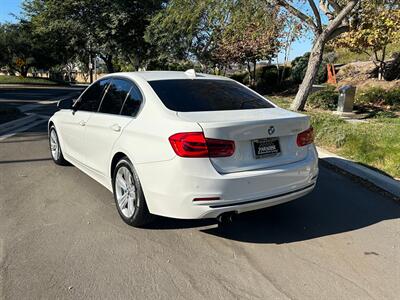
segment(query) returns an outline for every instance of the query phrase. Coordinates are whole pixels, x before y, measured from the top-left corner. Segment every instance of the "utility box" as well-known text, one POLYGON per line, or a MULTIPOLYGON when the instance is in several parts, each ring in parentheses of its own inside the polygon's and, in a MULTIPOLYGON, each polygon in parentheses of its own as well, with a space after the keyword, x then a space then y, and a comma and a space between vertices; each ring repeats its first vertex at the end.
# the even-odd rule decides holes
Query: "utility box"
POLYGON ((341 113, 350 113, 353 111, 354 99, 355 99, 356 87, 350 85, 346 85, 339 88, 339 93, 338 106, 337 111, 341 113))

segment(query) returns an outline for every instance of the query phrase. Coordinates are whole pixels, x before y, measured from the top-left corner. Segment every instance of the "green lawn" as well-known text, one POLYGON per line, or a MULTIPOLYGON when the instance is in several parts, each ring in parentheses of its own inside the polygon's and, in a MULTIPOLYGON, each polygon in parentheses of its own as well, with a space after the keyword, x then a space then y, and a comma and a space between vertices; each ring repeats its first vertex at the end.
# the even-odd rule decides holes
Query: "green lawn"
MULTIPOLYGON (((305 113, 311 116, 311 122, 316 134, 315 140, 317 145, 337 154, 361 163, 378 169, 396 178, 400 178, 400 118, 384 118, 370 119, 366 122, 360 123, 349 123, 328 112, 318 111, 309 111, 305 113)), ((272 97, 267 97, 281 107, 286 108, 290 105, 292 98, 272 97)))
POLYGON ((22 84, 43 85, 58 85, 61 83, 59 82, 53 81, 49 79, 41 78, 28 77, 24 78, 25 77, 14 76, 0 75, 0 85, 3 84, 22 84))

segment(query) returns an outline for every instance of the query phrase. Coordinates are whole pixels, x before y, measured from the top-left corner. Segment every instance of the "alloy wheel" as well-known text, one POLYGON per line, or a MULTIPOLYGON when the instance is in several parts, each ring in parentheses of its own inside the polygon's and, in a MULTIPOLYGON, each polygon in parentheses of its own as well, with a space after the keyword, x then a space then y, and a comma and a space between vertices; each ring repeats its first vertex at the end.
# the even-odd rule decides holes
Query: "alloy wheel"
POLYGON ((136 208, 137 200, 136 188, 134 182, 133 176, 130 170, 127 167, 123 166, 118 169, 115 180, 115 189, 117 200, 118 205, 120 210, 125 217, 130 218, 132 217, 134 213, 136 208))
POLYGON ((50 144, 51 152, 53 159, 57 161, 59 159, 60 155, 60 148, 57 134, 55 130, 53 129, 52 128, 50 135, 50 144))

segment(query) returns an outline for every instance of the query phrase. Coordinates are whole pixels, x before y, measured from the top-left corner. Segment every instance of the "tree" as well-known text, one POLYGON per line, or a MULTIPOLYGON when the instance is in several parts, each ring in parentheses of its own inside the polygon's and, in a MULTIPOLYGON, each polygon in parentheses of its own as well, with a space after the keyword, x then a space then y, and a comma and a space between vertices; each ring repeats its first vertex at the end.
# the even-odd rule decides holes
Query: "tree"
POLYGON ((21 22, 17 24, 6 24, 0 25, 0 65, 6 66, 13 73, 18 72, 21 76, 26 77, 29 70, 33 67, 41 69, 44 68, 48 68, 56 64, 51 47, 43 43, 42 37, 34 34, 30 24, 25 22, 21 22))
POLYGON ((230 19, 229 24, 222 28, 217 46, 212 55, 215 60, 226 64, 237 63, 246 65, 250 76, 250 84, 255 86, 256 80, 256 65, 258 60, 270 60, 275 56, 278 51, 279 45, 279 38, 282 31, 282 26, 283 22, 278 21, 279 17, 279 11, 276 7, 259 0, 242 0, 233 3, 230 14, 230 19))
POLYGON ((105 63, 109 72, 115 72, 114 61, 117 55, 133 62, 136 69, 140 66, 147 52, 147 45, 143 38, 145 29, 152 14, 161 7, 162 0, 133 1, 115 0, 25 0, 23 7, 27 19, 33 23, 36 32, 46 33, 52 40, 54 44, 64 45, 64 48, 70 50, 68 57, 63 60, 68 62, 78 57, 92 57, 99 56, 105 63))
POLYGON ((335 41, 335 45, 347 48, 351 51, 358 53, 365 53, 373 58, 374 62, 378 68, 379 77, 380 81, 384 78, 386 66, 386 52, 388 45, 400 39, 400 3, 395 0, 365 0, 361 2, 361 8, 358 11, 357 22, 352 23, 351 30, 343 35, 335 41))
POLYGON ((212 53, 217 46, 220 34, 228 22, 229 18, 231 1, 227 0, 171 0, 166 7, 153 17, 145 35, 146 40, 154 46, 160 59, 174 61, 195 59, 207 69, 208 66, 214 64, 212 53))
POLYGON ((314 41, 310 56, 307 70, 304 79, 292 104, 290 109, 297 110, 303 110, 315 79, 320 65, 322 61, 324 48, 327 42, 332 39, 349 30, 351 13, 353 12, 360 0, 319 0, 319 9, 314 0, 301 0, 297 1, 287 0, 276 0, 277 4, 285 9, 294 16, 298 18, 314 32, 314 41), (328 22, 325 26, 322 16, 323 14, 327 17, 328 22), (307 2, 310 10, 300 8, 307 2))
MULTIPOLYGON (((283 31, 281 35, 281 40, 280 44, 283 49, 284 58, 283 59, 283 66, 282 71, 278 80, 280 85, 284 81, 285 77, 286 67, 290 63, 289 59, 290 57, 290 53, 293 42, 303 35, 304 27, 300 21, 300 20, 287 13, 283 15, 282 14, 281 18, 284 22, 283 31)), ((277 60, 277 64, 278 76, 280 71, 278 57, 277 60)))
MULTIPOLYGON (((199 62, 203 67, 204 72, 210 67, 223 67, 231 63, 241 63, 254 66, 257 60, 268 58, 276 52, 277 44, 277 35, 279 34, 277 18, 279 10, 264 0, 171 0, 166 7, 162 10, 152 19, 145 36, 147 41, 155 47, 160 60, 175 61, 189 60, 199 62)), ((250 71, 252 79, 254 76, 254 70, 250 71)))

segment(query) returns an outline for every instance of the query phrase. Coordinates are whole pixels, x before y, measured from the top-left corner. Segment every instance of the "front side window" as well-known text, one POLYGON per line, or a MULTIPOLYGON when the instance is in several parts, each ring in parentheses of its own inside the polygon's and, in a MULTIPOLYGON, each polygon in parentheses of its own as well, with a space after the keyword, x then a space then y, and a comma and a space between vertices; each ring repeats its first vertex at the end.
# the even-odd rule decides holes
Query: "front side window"
POLYGON ((138 112, 143 99, 140 90, 134 85, 132 85, 132 87, 125 102, 121 112, 121 115, 130 116, 135 117, 136 116, 138 112))
POLYGON ((97 111, 104 92, 109 83, 109 80, 105 79, 106 80, 101 80, 96 82, 89 87, 81 96, 79 100, 76 105, 78 110, 89 111, 97 111))
POLYGON ((113 79, 105 95, 100 107, 99 112, 111 114, 120 114, 120 112, 127 96, 132 86, 132 84, 128 81, 120 79, 113 79))
POLYGON ((162 80, 150 81, 149 83, 166 107, 171 110, 181 112, 210 111, 254 109, 271 108, 275 107, 265 99, 234 81, 224 80, 196 79, 192 80, 188 79, 181 79, 177 80, 162 80))

